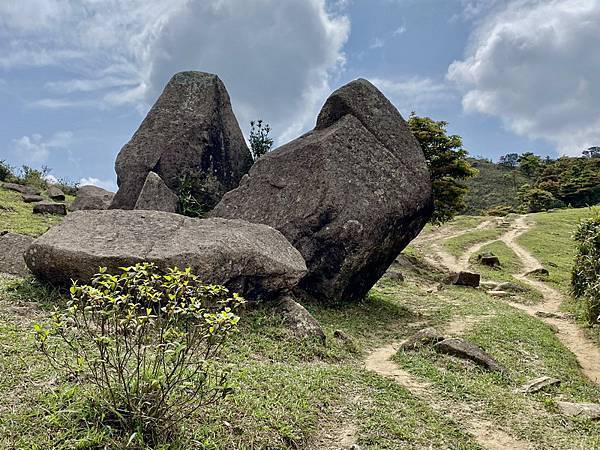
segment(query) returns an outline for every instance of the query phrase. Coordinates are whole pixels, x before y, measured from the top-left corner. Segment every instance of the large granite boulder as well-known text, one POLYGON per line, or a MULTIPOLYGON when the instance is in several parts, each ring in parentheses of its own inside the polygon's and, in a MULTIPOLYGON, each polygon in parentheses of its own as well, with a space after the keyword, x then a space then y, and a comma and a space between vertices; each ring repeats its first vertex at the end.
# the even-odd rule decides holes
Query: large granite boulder
POLYGON ((156 211, 141 211, 108 210, 104 211, 80 211, 72 213, 61 223, 53 227, 33 243, 24 256, 30 270, 37 276, 59 285, 67 284, 73 279, 88 282, 101 266, 115 272, 121 267, 145 261, 156 263, 161 270, 176 266, 180 268, 189 267, 206 282, 221 284, 252 299, 274 299, 291 290, 306 272, 306 266, 300 254, 276 229, 260 224, 252 224, 241 220, 213 219, 194 219, 171 213, 156 211))
POLYGON ((133 209, 137 201, 149 171, 156 172, 172 191, 177 192, 182 176, 190 178, 196 195, 201 195, 205 206, 212 208, 221 198, 224 193, 238 186, 239 181, 252 165, 252 158, 233 112, 228 94, 221 80, 215 75, 199 72, 184 72, 174 75, 130 141, 121 149, 115 164, 119 188, 110 208, 115 209, 133 209))
POLYGON ((65 201, 65 195, 63 191, 62 190, 55 186, 49 186, 47 190, 47 195, 48 193, 49 198, 55 201, 65 201))
POLYGON ((432 211, 432 195, 430 178, 423 152, 396 108, 369 81, 361 80, 354 81, 334 92, 324 105, 314 130, 260 158, 237 188, 227 194, 211 213, 213 217, 236 218, 269 225, 281 231, 306 259, 309 272, 300 284, 302 290, 322 301, 349 301, 361 299, 385 272, 404 247, 421 231, 432 211))
POLYGON ((21 276, 27 275, 29 271, 25 263, 24 254, 34 239, 29 236, 3 231, 0 234, 0 273, 4 273, 21 276))
POLYGON ((109 208, 115 194, 111 192, 93 185, 85 185, 78 188, 76 197, 69 209, 72 211, 85 210, 104 210, 109 208))
POLYGON ((33 195, 41 195, 41 189, 32 186, 26 185, 22 185, 14 183, 1 182, 0 187, 17 192, 22 194, 33 195))
POLYGON ((134 209, 143 210, 154 210, 177 213, 178 209, 179 200, 176 194, 171 191, 157 174, 151 171, 148 175, 146 179, 139 197, 138 198, 134 209))

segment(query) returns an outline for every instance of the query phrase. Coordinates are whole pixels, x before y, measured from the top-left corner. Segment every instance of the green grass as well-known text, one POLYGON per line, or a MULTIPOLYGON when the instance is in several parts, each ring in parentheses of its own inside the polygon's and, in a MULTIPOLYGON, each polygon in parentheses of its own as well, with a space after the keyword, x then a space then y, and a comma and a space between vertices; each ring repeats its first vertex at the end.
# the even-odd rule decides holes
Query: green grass
POLYGON ((470 247, 476 244, 498 238, 498 237, 506 231, 497 227, 485 228, 487 229, 474 230, 470 232, 450 239, 444 240, 443 247, 451 254, 457 257, 461 255, 470 247))
MULTIPOLYGON (((36 237, 44 233, 51 226, 61 221, 63 217, 59 216, 42 214, 32 214, 33 204, 23 202, 19 193, 0 188, 0 231, 4 230, 16 233, 24 234, 36 237)), ((66 201, 70 202, 75 198, 71 197, 67 197, 66 201)))

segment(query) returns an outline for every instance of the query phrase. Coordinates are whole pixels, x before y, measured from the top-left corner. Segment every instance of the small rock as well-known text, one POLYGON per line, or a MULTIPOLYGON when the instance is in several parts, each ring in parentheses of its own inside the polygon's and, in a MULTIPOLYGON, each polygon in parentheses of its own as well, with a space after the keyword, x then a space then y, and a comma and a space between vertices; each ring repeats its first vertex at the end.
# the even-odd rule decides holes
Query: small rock
POLYGON ((501 298, 509 297, 513 295, 512 293, 506 291, 494 290, 490 290, 492 291, 487 291, 487 294, 494 297, 501 298))
POLYGON ((573 417, 580 417, 587 418, 593 420, 600 420, 600 404, 590 403, 573 403, 569 402, 557 401, 556 404, 560 412, 565 415, 573 417))
POLYGON ((499 372, 504 374, 508 374, 508 370, 500 364, 492 357, 476 345, 462 339, 446 339, 435 344, 435 348, 438 352, 470 360, 482 366, 491 371, 499 372))
POLYGON ((423 346, 432 345, 444 340, 444 336, 440 333, 433 327, 428 327, 420 330, 416 333, 401 343, 400 348, 405 351, 413 350, 423 346))
POLYGON ((349 450, 361 450, 361 447, 357 444, 353 444, 353 445, 349 447, 349 450))
POLYGON ((154 210, 175 213, 177 212, 178 208, 179 199, 175 193, 169 189, 162 179, 155 172, 151 171, 148 174, 144 183, 140 194, 135 205, 134 209, 139 210, 154 210))
POLYGON ((72 211, 85 210, 104 210, 108 209, 114 197, 114 193, 111 192, 93 185, 85 185, 78 188, 77 195, 69 209, 72 211))
POLYGON ((481 287, 489 290, 493 290, 497 288, 498 287, 500 283, 493 281, 481 281, 480 284, 481 287))
POLYGON ((337 339, 338 339, 346 343, 351 343, 352 341, 352 337, 342 330, 337 329, 333 332, 333 336, 337 339))
POLYGON ((536 311, 535 314, 535 316, 542 318, 549 318, 560 319, 564 318, 562 315, 557 313, 544 311, 536 311))
POLYGON ((526 273, 525 275, 528 276, 532 276, 530 275, 537 276, 547 276, 549 275, 549 271, 545 268, 542 267, 535 269, 526 273))
POLYGON ((474 287, 478 287, 480 282, 480 274, 464 271, 452 275, 450 281, 451 279, 451 284, 463 286, 474 287))
POLYGON ((22 197, 23 202, 28 203, 35 203, 39 202, 44 201, 44 197, 43 197, 39 195, 23 194, 22 197))
POLYGON ((284 322, 288 325, 295 335, 303 339, 306 338, 316 338, 323 343, 325 343, 325 335, 319 323, 303 306, 298 303, 289 295, 285 295, 281 299, 277 308, 278 312, 283 316, 284 322))
POLYGON ((521 391, 524 393, 534 393, 542 390, 548 387, 558 385, 561 383, 559 379, 544 376, 530 380, 521 387, 521 391))
POLYGON ((64 192, 55 186, 50 186, 47 191, 48 195, 52 200, 59 201, 65 201, 65 196, 64 192))
POLYGON ((37 195, 41 195, 41 190, 32 186, 16 184, 17 183, 2 183, 2 187, 6 189, 18 192, 22 194, 37 195))
POLYGON ((33 241, 33 237, 7 232, 0 232, 0 272, 21 276, 25 276, 30 273, 26 265, 24 258, 24 254, 33 241))
POLYGON ((477 258, 477 259, 481 264, 492 267, 496 267, 500 266, 500 262, 499 258, 491 253, 485 253, 483 254, 479 254, 477 258))
POLYGON ((45 201, 35 204, 33 210, 33 214, 44 214, 63 215, 63 216, 67 214, 66 205, 62 203, 54 203, 45 201))

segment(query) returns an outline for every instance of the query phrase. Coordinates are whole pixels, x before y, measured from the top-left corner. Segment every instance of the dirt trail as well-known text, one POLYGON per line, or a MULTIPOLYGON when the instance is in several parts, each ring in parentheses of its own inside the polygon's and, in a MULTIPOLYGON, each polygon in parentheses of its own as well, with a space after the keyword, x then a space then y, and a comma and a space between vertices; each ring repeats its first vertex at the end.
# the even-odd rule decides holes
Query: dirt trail
MULTIPOLYGON (((397 351, 395 344, 389 344, 370 353, 365 362, 367 369, 392 379, 407 389, 415 396, 425 399, 430 397, 435 388, 431 383, 419 380, 408 372, 400 368, 391 359, 397 351)), ((466 430, 475 437, 476 441, 483 447, 490 450, 504 450, 508 449, 519 450, 528 450, 533 447, 529 443, 518 440, 501 430, 496 425, 486 421, 471 419, 465 421, 464 417, 456 417, 455 422, 463 424, 466 430)), ((443 415, 452 417, 451 412, 441 408, 438 403, 430 403, 431 407, 443 415)))

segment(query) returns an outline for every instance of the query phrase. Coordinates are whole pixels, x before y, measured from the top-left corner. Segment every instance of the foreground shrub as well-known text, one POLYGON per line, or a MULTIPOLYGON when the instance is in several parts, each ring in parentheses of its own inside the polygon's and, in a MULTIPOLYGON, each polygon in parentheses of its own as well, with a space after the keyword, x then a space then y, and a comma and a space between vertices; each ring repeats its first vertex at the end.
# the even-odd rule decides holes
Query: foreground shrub
POLYGON ((575 233, 574 238, 578 244, 577 248, 578 252, 576 256, 572 273, 571 288, 574 296, 582 299, 586 302, 587 318, 590 323, 595 323, 600 322, 600 214, 596 214, 596 216, 582 222, 575 233))
POLYGON ((220 366, 219 357, 227 337, 236 331, 239 318, 233 311, 244 302, 242 298, 221 286, 203 284, 188 270, 170 269, 166 274, 159 273, 155 265, 144 263, 123 269, 120 275, 110 275, 102 268, 89 285, 78 286, 75 282, 70 289, 71 298, 65 311, 55 311, 51 325, 43 327, 37 324, 35 328, 38 345, 54 367, 65 371, 80 384, 82 391, 110 424, 119 426, 130 435, 151 443, 171 438, 181 419, 202 412, 203 408, 224 398, 231 390, 227 384, 227 372, 220 366))

